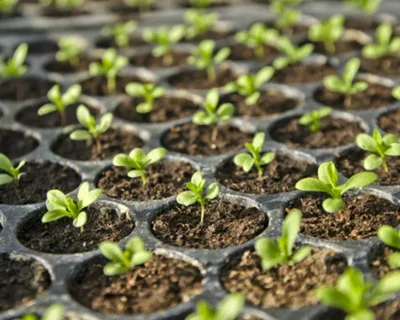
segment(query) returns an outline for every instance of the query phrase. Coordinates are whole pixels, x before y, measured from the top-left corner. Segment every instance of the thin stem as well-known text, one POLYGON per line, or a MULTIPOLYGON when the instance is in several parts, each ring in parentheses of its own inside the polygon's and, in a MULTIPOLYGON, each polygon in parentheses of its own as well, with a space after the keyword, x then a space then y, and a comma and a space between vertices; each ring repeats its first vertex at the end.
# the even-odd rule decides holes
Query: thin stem
POLYGON ((208 80, 211 82, 214 82, 215 81, 217 77, 215 68, 212 64, 212 66, 210 66, 206 69, 207 73, 208 80))
POLYGON ((216 148, 216 143, 218 135, 218 126, 214 126, 213 130, 212 128, 211 143, 211 148, 214 149, 216 148))
POLYGON ((345 95, 344 106, 345 108, 349 108, 351 105, 351 94, 347 94, 345 95))
POLYGON ((141 176, 142 181, 143 185, 145 185, 147 181, 145 174, 143 173, 141 176))
POLYGON ((265 53, 264 50, 264 45, 262 44, 257 46, 256 46, 255 50, 255 54, 258 59, 262 59, 263 58, 265 53))
POLYGON ((325 50, 330 54, 334 54, 336 50, 335 45, 335 44, 336 43, 328 41, 330 42, 326 42, 324 43, 325 47, 325 50))
POLYGON ((388 169, 387 163, 385 158, 384 157, 382 165, 384 169, 385 173, 386 172, 390 171, 388 169))
POLYGON ((116 86, 116 79, 115 75, 111 75, 107 76, 107 87, 108 93, 114 93, 116 86))
POLYGON ((64 110, 63 110, 59 112, 60 116, 61 125, 64 126, 67 124, 66 114, 64 110))
POLYGON ((170 66, 172 65, 174 60, 173 53, 170 51, 164 55, 163 58, 163 62, 164 66, 170 66))
POLYGON ((96 141, 96 146, 98 154, 101 154, 102 150, 102 146, 101 144, 100 137, 98 137, 94 140, 96 141))
POLYGON ((204 223, 205 207, 204 203, 202 202, 200 203, 201 207, 201 216, 200 225, 203 225, 204 223))

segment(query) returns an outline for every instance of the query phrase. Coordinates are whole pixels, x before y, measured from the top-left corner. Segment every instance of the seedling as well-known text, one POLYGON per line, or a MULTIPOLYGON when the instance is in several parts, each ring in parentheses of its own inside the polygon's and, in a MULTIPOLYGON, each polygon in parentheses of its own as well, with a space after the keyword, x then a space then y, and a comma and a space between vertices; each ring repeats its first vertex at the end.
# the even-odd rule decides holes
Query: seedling
POLYGON ((365 133, 361 134, 358 134, 356 138, 356 142, 359 148, 368 152, 374 153, 365 158, 363 165, 366 170, 374 170, 382 166, 383 166, 385 172, 388 172, 387 160, 387 156, 400 156, 400 148, 399 139, 396 135, 392 134, 387 134, 382 137, 382 136, 378 129, 374 129, 372 137, 365 133))
POLYGON ((365 14, 370 15, 374 13, 378 8, 380 5, 382 1, 383 0, 347 0, 346 3, 347 4, 350 6, 352 6, 361 10, 364 11, 365 14))
POLYGON ((80 60, 80 55, 86 50, 86 45, 80 38, 72 36, 63 36, 58 42, 59 50, 56 54, 56 60, 60 62, 68 62, 71 66, 75 66, 75 67, 79 66, 80 60))
POLYGON ((0 12, 2 15, 6 15, 11 14, 14 10, 15 5, 17 4, 18 0, 4 0, 0 2, 0 12))
POLYGON ((25 43, 18 45, 12 57, 5 61, 4 58, 0 57, 0 78, 17 78, 23 75, 28 71, 28 66, 24 65, 25 61, 28 51, 28 45, 25 43))
POLYGON ((1 153, 0 154, 0 169, 5 173, 0 173, 0 185, 8 184, 14 182, 18 183, 21 177, 24 173, 20 172, 22 167, 25 165, 26 161, 21 161, 16 168, 15 166, 14 168, 13 164, 9 158, 5 155, 1 153))
POLYGON ((240 153, 234 157, 233 161, 236 166, 241 167, 245 172, 249 172, 255 165, 260 178, 262 177, 262 169, 261 167, 266 165, 270 163, 275 158, 275 154, 271 152, 265 153, 261 156, 261 152, 265 139, 265 133, 257 133, 253 139, 252 143, 245 143, 246 148, 249 150, 250 154, 246 153, 240 153))
POLYGON ((112 124, 113 116, 110 112, 102 116, 98 124, 97 124, 94 116, 92 116, 86 106, 80 105, 77 109, 77 118, 80 123, 85 129, 81 129, 73 131, 70 135, 70 139, 79 141, 86 140, 92 140, 96 141, 97 151, 99 153, 101 153, 102 149, 100 138, 101 134, 102 134, 108 131, 112 124))
POLYGON ((116 166, 125 167, 129 169, 128 176, 131 178, 136 178, 141 177, 143 185, 147 183, 146 174, 146 170, 150 165, 155 163, 161 160, 167 154, 167 150, 163 148, 156 148, 152 150, 147 154, 140 148, 135 148, 128 154, 130 155, 120 154, 116 155, 113 160, 113 165, 116 166))
POLYGON ((339 278, 335 286, 322 286, 316 290, 316 295, 321 302, 328 306, 340 309, 347 313, 345 320, 375 320, 375 316, 371 308, 395 297, 396 293, 400 292, 400 271, 395 271, 387 274, 375 283, 371 280, 365 279, 361 271, 355 268, 348 267, 345 271, 339 278))
POLYGON ((189 56, 187 60, 189 64, 195 65, 198 69, 202 70, 206 70, 208 79, 210 81, 215 81, 217 77, 216 67, 222 63, 227 59, 230 54, 230 48, 221 48, 218 52, 214 54, 215 45, 215 41, 211 40, 203 40, 194 51, 193 55, 189 56))
POLYGON ((204 9, 210 7, 213 3, 214 0, 188 0, 189 3, 192 7, 204 9))
POLYGON ((300 19, 301 15, 301 11, 294 9, 294 7, 302 2, 302 0, 273 0, 271 3, 271 7, 274 11, 276 15, 275 25, 279 30, 283 30, 292 26, 300 19))
POLYGON ((166 26, 162 26, 156 29, 149 29, 144 32, 143 35, 144 40, 149 43, 154 44, 155 46, 152 51, 154 57, 163 57, 163 63, 166 67, 172 64, 174 59, 172 50, 174 45, 183 39, 186 33, 185 26, 181 25, 177 25, 170 28, 166 26))
MULTIPOLYGON (((400 232, 398 231, 394 228, 390 226, 386 225, 379 227, 377 235, 379 239, 385 244, 390 247, 399 251, 400 251, 400 232)), ((390 254, 388 258, 388 263, 390 267, 395 268, 395 269, 400 268, 400 252, 395 252, 391 254, 390 254)))
POLYGON ((184 17, 185 22, 190 25, 187 28, 186 36, 190 39, 200 36, 205 35, 213 26, 218 19, 218 13, 206 13, 201 10, 195 9, 190 9, 185 12, 184 17))
POLYGON ((324 43, 325 49, 328 53, 332 54, 335 53, 336 48, 335 47, 336 42, 341 38, 344 32, 344 17, 341 15, 334 15, 325 21, 319 24, 315 24, 310 27, 309 32, 309 39, 315 42, 319 41, 324 43))
POLYGON ((42 116, 54 112, 58 111, 61 119, 61 124, 64 125, 66 124, 66 116, 65 111, 67 107, 76 103, 81 94, 81 87, 79 84, 73 85, 69 88, 62 95, 60 85, 55 85, 48 91, 47 96, 51 103, 48 103, 39 108, 38 115, 42 116))
POLYGON ((255 74, 248 74, 240 76, 236 81, 226 84, 225 89, 229 92, 236 92, 242 96, 246 97, 245 101, 247 105, 252 105, 256 104, 261 95, 260 88, 271 79, 275 71, 273 67, 265 67, 255 74))
POLYGON ((124 0, 124 1, 126 5, 131 7, 138 8, 138 9, 140 13, 144 13, 152 10, 152 5, 154 4, 155 0, 124 0))
POLYGON ((309 130, 313 133, 316 132, 321 129, 322 125, 321 123, 321 119, 325 118, 331 114, 332 110, 330 107, 324 107, 317 110, 311 111, 310 113, 306 113, 302 116, 300 117, 299 122, 302 125, 307 126, 309 130))
POLYGON ((300 47, 295 47, 287 37, 281 37, 277 40, 278 42, 278 50, 285 55, 277 58, 273 61, 273 65, 277 70, 282 69, 290 65, 300 62, 310 55, 311 55, 314 49, 314 44, 306 44, 300 47))
POLYGON ((67 197, 61 190, 50 190, 47 194, 46 206, 48 211, 42 218, 42 223, 49 223, 66 217, 73 219, 73 227, 80 228, 83 233, 83 227, 87 221, 87 213, 83 210, 91 205, 102 195, 102 189, 94 189, 90 191, 88 182, 81 183, 78 194, 76 203, 71 197, 67 197))
POLYGON ((259 59, 263 59, 265 51, 264 49, 265 45, 266 45, 277 40, 279 35, 278 31, 273 29, 268 29, 264 24, 260 23, 256 23, 247 31, 241 31, 236 34, 235 38, 237 42, 245 44, 248 47, 253 49, 255 56, 259 59))
POLYGON ((128 58, 124 56, 117 55, 117 51, 112 48, 105 50, 102 58, 101 63, 93 62, 90 64, 89 69, 91 75, 95 75, 106 76, 107 80, 107 88, 109 93, 115 92, 116 86, 116 76, 129 62, 128 58))
POLYGON ((33 314, 29 314, 23 315, 21 319, 14 319, 17 320, 62 320, 64 315, 64 306, 61 304, 56 303, 50 306, 46 309, 41 317, 37 317, 37 316, 33 314))
POLYGON ((201 207, 201 214, 200 225, 204 224, 205 207, 205 203, 214 199, 219 195, 221 186, 217 183, 213 183, 206 188, 205 196, 203 196, 204 192, 204 188, 206 181, 202 176, 201 172, 197 171, 192 177, 190 182, 186 183, 187 188, 191 191, 185 191, 180 193, 177 197, 177 202, 182 205, 187 206, 192 205, 197 202, 201 207))
POLYGON ((104 36, 111 37, 120 48, 124 48, 129 46, 130 38, 131 34, 137 29, 137 23, 134 21, 129 21, 127 22, 117 23, 117 24, 103 28, 102 33, 104 36))
POLYGON ((356 174, 349 178, 346 183, 338 186, 338 172, 333 162, 325 162, 319 166, 318 173, 318 178, 305 178, 297 182, 296 189, 305 191, 320 192, 327 193, 331 197, 324 200, 322 206, 325 211, 331 213, 335 213, 341 210, 344 204, 342 197, 346 192, 350 190, 364 187, 369 185, 376 181, 378 177, 375 173, 369 172, 364 172, 356 174))
POLYGON ((136 106, 136 111, 139 113, 148 113, 152 111, 155 100, 165 95, 166 91, 164 88, 158 87, 154 84, 150 83, 143 84, 139 83, 129 83, 126 87, 126 93, 133 97, 138 97, 143 98, 144 102, 141 103, 136 106))
POLYGON ((54 7, 61 10, 70 10, 76 8, 80 6, 84 3, 84 0, 40 0, 40 4, 46 7, 54 7))
POLYGON ((231 293, 224 298, 218 305, 216 309, 215 309, 206 302, 205 301, 201 301, 197 303, 196 310, 192 315, 187 316, 185 320, 235 320, 240 314, 243 308, 245 303, 245 299, 242 293, 231 293))
POLYGON ((352 58, 346 63, 344 71, 343 78, 335 75, 326 76, 323 81, 325 88, 333 92, 337 92, 345 95, 345 99, 344 104, 347 107, 351 105, 351 99, 354 94, 364 91, 368 88, 368 83, 363 81, 354 82, 354 79, 360 67, 360 60, 357 58, 352 58))
POLYGON ((400 37, 394 37, 392 40, 393 28, 390 23, 384 23, 379 26, 376 30, 376 43, 367 45, 364 47, 362 53, 364 57, 372 59, 376 59, 384 56, 398 53, 400 50, 400 37))

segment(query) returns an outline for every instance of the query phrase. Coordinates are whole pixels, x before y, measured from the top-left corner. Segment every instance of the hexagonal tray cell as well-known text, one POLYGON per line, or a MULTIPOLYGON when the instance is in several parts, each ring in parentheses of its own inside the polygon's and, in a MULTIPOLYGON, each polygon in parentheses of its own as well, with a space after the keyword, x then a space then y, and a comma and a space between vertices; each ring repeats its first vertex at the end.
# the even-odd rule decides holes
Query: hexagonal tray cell
POLYGON ((10 158, 17 158, 25 155, 31 152, 37 148, 40 142, 34 137, 22 131, 13 130, 9 129, 1 128, 0 131, 0 152, 4 154, 10 158))
POLYGON ((25 100, 38 98, 45 97, 47 93, 50 89, 55 83, 51 81, 33 76, 27 76, 22 78, 14 79, 8 79, 0 81, 0 100, 8 100, 21 101, 25 100))

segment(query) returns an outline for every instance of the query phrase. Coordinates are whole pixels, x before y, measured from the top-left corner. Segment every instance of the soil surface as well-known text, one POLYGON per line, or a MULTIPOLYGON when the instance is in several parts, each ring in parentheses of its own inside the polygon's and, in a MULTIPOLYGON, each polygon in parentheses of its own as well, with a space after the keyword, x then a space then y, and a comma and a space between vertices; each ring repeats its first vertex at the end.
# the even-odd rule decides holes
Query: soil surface
MULTIPOLYGON (((286 27, 280 30, 280 33, 286 36, 292 36, 302 34, 307 34, 309 29, 309 25, 304 24, 300 23, 297 23, 292 26, 286 27)), ((277 29, 275 23, 266 23, 265 25, 269 28, 277 29)))
POLYGON ((261 258, 253 251, 245 251, 242 255, 227 259, 227 265, 222 272, 221 279, 224 287, 230 292, 240 292, 244 294, 247 301, 254 305, 261 306, 265 308, 297 308, 315 304, 318 302, 313 290, 322 285, 334 285, 346 266, 346 262, 345 257, 330 250, 314 248, 311 254, 301 262, 293 266, 285 265, 280 265, 264 272, 261 266, 261 258))
POLYGON ((379 116, 378 123, 379 127, 386 132, 398 135, 400 135, 400 124, 399 126, 400 120, 400 109, 398 109, 391 112, 387 113, 386 113, 380 117, 379 116))
POLYGON ((388 258, 394 251, 390 248, 384 245, 378 245, 380 246, 376 247, 372 250, 372 255, 369 260, 369 266, 373 276, 379 279, 381 278, 389 272, 394 270, 388 265, 388 258))
POLYGON ((196 205, 189 206, 175 205, 170 209, 159 214, 152 222, 152 230, 156 237, 165 242, 175 246, 199 249, 218 249, 243 244, 259 235, 268 226, 268 219, 265 213, 261 212, 256 208, 247 208, 241 205, 222 200, 217 200, 206 203, 205 212, 204 224, 200 226, 200 206, 196 205))
POLYGON ((361 43, 355 40, 348 41, 348 40, 339 39, 335 44, 335 52, 331 53, 327 51, 323 42, 310 42, 310 43, 314 44, 314 53, 327 54, 343 54, 356 51, 361 51, 364 45, 361 43))
POLYGON ((62 61, 52 60, 47 63, 44 65, 44 69, 50 72, 58 73, 63 74, 69 74, 74 73, 85 72, 89 70, 89 67, 90 63, 98 61, 98 59, 95 59, 84 56, 81 56, 79 60, 79 64, 76 66, 72 65, 68 62, 66 61, 62 61))
POLYGON ((368 73, 377 74, 390 77, 400 75, 400 55, 386 55, 376 59, 369 59, 362 57, 361 60, 361 70, 368 73))
MULTIPOLYGON (((213 8, 227 6, 232 5, 232 0, 215 0, 210 4, 209 8, 213 8)), ((193 7, 188 0, 176 0, 177 4, 182 7, 188 8, 192 8, 193 7)))
POLYGON ((189 53, 173 51, 172 54, 173 59, 171 64, 166 65, 163 60, 163 57, 154 57, 150 52, 142 54, 138 54, 134 55, 130 61, 131 64, 138 67, 145 67, 150 69, 154 69, 169 68, 188 64, 187 63, 187 59, 190 54, 189 53))
POLYGON ((4 154, 10 158, 16 158, 20 157, 29 153, 38 147, 39 143, 34 137, 24 134, 24 132, 5 129, 0 129, 0 152, 4 154))
MULTIPOLYGON (((106 37, 100 37, 99 39, 95 40, 95 46, 98 48, 107 49, 112 47, 118 49, 119 49, 119 47, 115 41, 114 38, 106 37)), ((125 48, 124 46, 124 49, 129 48, 136 48, 140 46, 144 46, 149 44, 140 37, 136 37, 132 36, 133 37, 130 37, 128 46, 125 48)))
POLYGON ((231 51, 229 58, 231 60, 241 61, 246 60, 271 60, 275 58, 278 53, 277 49, 273 48, 275 47, 265 45, 264 48, 264 55, 261 57, 256 56, 254 49, 246 46, 246 45, 240 43, 236 43, 228 47, 232 50, 231 51))
POLYGON ((135 267, 130 274, 128 280, 126 275, 109 277, 104 275, 103 270, 104 265, 108 262, 101 258, 92 260, 90 264, 83 266, 69 284, 69 289, 72 295, 78 302, 91 309, 108 314, 120 315, 125 314, 148 314, 168 309, 188 300, 192 297, 203 292, 201 272, 198 268, 187 262, 154 254, 152 258, 143 265, 135 267))
POLYGON ((15 79, 11 79, 0 81, 0 100, 7 100, 20 101, 30 99, 38 98, 46 96, 48 91, 52 88, 55 83, 44 79, 32 77, 25 77, 23 78, 15 79))
POLYGON ((193 43, 197 45, 200 42, 204 40, 215 40, 213 41, 223 40, 229 37, 235 33, 233 30, 210 30, 203 35, 199 35, 192 38, 185 38, 180 42, 187 43, 193 43))
POLYGON ((96 76, 83 80, 80 84, 82 87, 82 93, 93 96, 108 96, 118 94, 126 94, 125 89, 126 85, 132 82, 136 82, 143 83, 143 82, 139 77, 135 76, 117 76, 116 81, 116 86, 115 93, 109 93, 107 87, 107 78, 100 76, 96 76))
POLYGON ((304 83, 308 83, 320 81, 326 76, 336 74, 336 69, 328 64, 307 64, 297 63, 276 71, 274 76, 273 81, 280 83, 291 84, 304 83))
POLYGON ((42 11, 42 16, 54 18, 62 18, 75 17, 84 15, 88 15, 90 12, 80 8, 67 9, 63 10, 53 7, 54 8, 51 7, 47 8, 43 8, 42 11))
MULTIPOLYGON (((28 53, 28 55, 41 54, 45 54, 54 53, 58 51, 59 49, 57 42, 53 40, 49 39, 42 39, 44 40, 34 41, 29 41, 28 44, 29 48, 28 53)), ((18 48, 16 47, 12 50, 14 51, 18 48)))
POLYGON ((379 25, 379 23, 373 18, 369 17, 365 15, 361 15, 358 17, 346 17, 344 24, 345 28, 348 29, 354 29, 358 30, 363 31, 375 30, 379 25))

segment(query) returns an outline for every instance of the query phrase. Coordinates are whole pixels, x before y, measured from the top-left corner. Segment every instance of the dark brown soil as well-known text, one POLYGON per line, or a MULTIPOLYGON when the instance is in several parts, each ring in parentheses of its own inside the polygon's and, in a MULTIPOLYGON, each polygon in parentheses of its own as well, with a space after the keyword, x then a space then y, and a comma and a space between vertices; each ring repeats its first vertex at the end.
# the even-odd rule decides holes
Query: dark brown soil
POLYGON ((95 76, 82 81, 80 84, 82 87, 82 93, 93 96, 106 96, 118 94, 125 94, 125 89, 126 85, 132 82, 136 82, 143 83, 143 82, 139 77, 135 76, 117 76, 116 85, 116 92, 109 94, 107 87, 107 81, 105 77, 99 76, 95 76))
POLYGON ((31 152, 38 147, 39 143, 35 138, 29 135, 25 135, 24 132, 5 129, 0 129, 0 153, 4 154, 10 158, 17 158, 27 154, 31 152))
POLYGON ((365 15, 362 15, 358 17, 346 17, 346 19, 344 23, 345 28, 348 29, 354 29, 358 30, 363 31, 375 30, 379 25, 379 23, 371 17, 369 17, 365 15))
POLYGON ((243 132, 235 127, 227 125, 225 126, 198 126, 192 123, 188 123, 173 127, 166 133, 162 140, 164 146, 169 150, 185 154, 203 156, 211 156, 223 154, 229 152, 236 151, 244 148, 244 143, 252 140, 252 134, 243 132), (212 139, 213 132, 216 127, 218 131, 217 139, 213 142, 212 139))
POLYGON ((217 177, 220 182, 228 188, 235 191, 258 194, 272 194, 291 191, 295 190, 294 185, 302 178, 314 176, 316 173, 316 166, 309 163, 303 160, 296 159, 283 154, 276 154, 275 159, 269 164, 263 167, 263 174, 261 178, 259 176, 255 166, 251 171, 247 173, 241 168, 236 166, 231 159, 225 163, 217 172, 217 177))
POLYGON ((62 61, 52 60, 47 63, 44 65, 44 69, 50 72, 58 73, 63 74, 69 74, 88 71, 90 63, 97 61, 97 59, 93 59, 85 56, 81 56, 79 61, 79 65, 75 66, 71 65, 70 63, 66 61, 62 61))
POLYGON ((377 74, 390 77, 392 76, 396 76, 400 75, 400 55, 388 55, 375 59, 369 59, 362 57, 361 60, 361 70, 368 73, 377 74))
POLYGON ((35 260, 24 257, 11 254, 0 254, 0 272, 2 276, 0 278, 0 301, 2 302, 0 305, 0 312, 3 312, 25 304, 31 301, 44 292, 50 285, 51 280, 49 274, 42 264, 35 260))
POLYGON ((243 44, 237 43, 229 47, 231 49, 231 53, 229 57, 230 60, 242 61, 245 60, 272 60, 277 55, 278 51, 274 48, 270 46, 264 46, 264 55, 262 58, 258 58, 255 54, 253 48, 250 48, 243 44))
POLYGON ((190 38, 185 38, 180 42, 187 43, 192 43, 197 44, 202 41, 205 40, 212 40, 216 41, 225 39, 234 34, 235 33, 234 31, 210 30, 203 35, 199 35, 189 39, 190 38))
POLYGON ((360 240, 376 236, 376 233, 380 226, 387 225, 397 227, 400 222, 400 207, 393 204, 389 201, 375 196, 371 194, 362 193, 358 195, 350 197, 346 195, 343 199, 345 204, 342 210, 337 214, 328 213, 323 210, 322 205, 325 195, 308 194, 295 200, 288 208, 299 208, 303 213, 303 217, 301 227, 301 233, 316 238, 334 240, 360 240))
POLYGON ((386 86, 375 84, 369 83, 368 87, 365 91, 361 92, 351 95, 347 103, 345 94, 330 91, 324 87, 321 87, 316 90, 314 94, 314 99, 320 103, 330 106, 330 107, 342 110, 353 110, 362 111, 370 109, 374 109, 386 106, 396 101, 391 94, 392 88, 386 86))
MULTIPOLYGON (((280 33, 286 36, 292 36, 302 34, 307 34, 309 29, 309 26, 305 24, 299 23, 297 23, 292 26, 284 28, 285 29, 280 30, 280 33)), ((266 23, 267 28, 271 28, 276 29, 275 23, 266 23)))
POLYGON ((152 230, 156 237, 165 242, 175 246, 188 248, 203 249, 217 249, 229 247, 245 243, 259 235, 268 225, 268 219, 265 213, 261 212, 256 208, 247 208, 241 205, 222 200, 214 200, 206 204, 205 213, 204 224, 200 226, 200 206, 196 205, 188 206, 176 205, 167 211, 161 213, 151 222, 152 230))
MULTIPOLYGON (((137 16, 141 14, 138 8, 136 7, 127 6, 123 0, 116 0, 112 2, 110 7, 109 8, 110 11, 123 17, 136 20, 140 17, 137 16)), ((150 9, 150 11, 155 11, 159 9, 156 5, 152 5, 150 9)))
POLYGON ((400 120, 400 109, 398 109, 391 112, 387 113, 386 113, 380 117, 379 116, 378 123, 379 127, 386 132, 398 135, 400 135, 400 124, 399 126, 400 120))
POLYGON ((373 249, 372 251, 372 255, 369 260, 369 266, 373 276, 379 279, 381 278, 388 273, 388 272, 393 271, 388 264, 388 257, 393 253, 392 249, 388 247, 383 245, 379 245, 379 246, 373 249))
POLYGON ((148 314, 168 309, 188 300, 193 296, 200 294, 203 290, 201 273, 199 269, 188 262, 154 254, 152 258, 143 265, 135 267, 129 276, 130 282, 126 275, 109 277, 104 275, 103 268, 107 261, 101 258, 93 260, 82 268, 69 283, 69 289, 72 295, 78 302, 91 309, 108 314, 118 315, 127 314, 148 314))
POLYGON ((64 134, 60 135, 54 144, 53 143, 52 149, 55 153, 65 158, 74 160, 87 161, 111 159, 114 156, 119 153, 128 153, 134 148, 143 146, 144 142, 135 132, 122 129, 111 129, 100 136, 100 141, 102 149, 99 153, 95 142, 91 140, 87 141, 75 141, 70 139, 68 134, 64 134))
POLYGON ((240 292, 244 294, 247 301, 254 305, 261 306, 265 308, 294 308, 307 306, 316 304, 318 301, 313 290, 322 285, 334 285, 346 266, 346 261, 345 257, 328 249, 320 249, 314 248, 311 254, 301 262, 293 266, 285 265, 280 265, 267 271, 262 270, 260 257, 253 251, 245 251, 241 256, 237 256, 227 260, 227 265, 222 272, 221 279, 224 287, 230 292, 240 292))
POLYGON ((298 147, 310 149, 329 148, 333 148, 353 143, 357 134, 364 132, 359 122, 346 120, 338 117, 328 116, 328 117, 321 119, 322 128, 318 132, 311 133, 307 126, 304 126, 299 123, 299 118, 294 118, 284 119, 273 126, 271 130, 271 137, 277 141, 278 141, 292 147, 298 147))
POLYGON ((327 51, 323 42, 310 42, 315 45, 314 46, 314 53, 327 54, 343 54, 351 52, 360 51, 361 51, 364 45, 361 43, 355 40, 347 41, 340 39, 335 43, 335 52, 331 53, 327 51))
MULTIPOLYGON (((95 41, 95 46, 98 48, 107 49, 112 47, 118 49, 119 47, 113 38, 105 37, 101 37, 95 41)), ((128 48, 136 48, 140 46, 144 46, 147 45, 147 41, 146 43, 141 37, 134 37, 132 36, 129 40, 128 48)))
POLYGON ((190 100, 188 99, 168 96, 164 96, 154 100, 153 110, 149 113, 144 114, 136 112, 136 106, 144 100, 136 98, 130 99, 125 99, 122 103, 118 105, 114 113, 118 118, 128 121, 139 123, 157 123, 177 120, 189 117, 195 113, 200 107, 190 100))
POLYGON ((0 100, 10 100, 19 101, 36 98, 45 97, 48 91, 52 88, 55 83, 50 81, 39 78, 33 77, 23 77, 25 78, 11 79, 5 80, 0 82, 0 100))
POLYGON ((41 15, 46 17, 55 18, 62 18, 75 17, 84 15, 88 15, 90 12, 80 8, 62 10, 55 8, 50 8, 44 8, 41 15))
POLYGON ((187 63, 187 59, 190 54, 189 53, 173 51, 172 57, 173 57, 172 63, 165 65, 162 57, 154 57, 151 52, 140 54, 134 55, 130 61, 131 64, 138 67, 145 67, 151 69, 157 69, 174 67, 188 64, 187 63))
MULTIPOLYGON (((210 8, 214 8, 228 6, 233 4, 232 1, 233 0, 214 0, 209 7, 210 8)), ((182 7, 189 8, 193 7, 188 0, 176 0, 177 3, 182 7)))
POLYGON ((22 244, 30 249, 41 252, 60 254, 68 254, 86 252, 98 249, 98 244, 105 240, 118 242, 129 235, 135 226, 129 215, 102 204, 100 208, 90 207, 86 209, 88 218, 87 222, 84 226, 84 231, 81 233, 79 228, 74 227, 70 218, 64 218, 60 220, 45 224, 41 222, 41 218, 44 212, 37 214, 25 222, 18 230, 18 239, 22 244))
MULTIPOLYGON (((59 48, 57 42, 53 40, 49 39, 42 39, 44 40, 32 41, 28 42, 29 49, 28 53, 29 55, 40 54, 46 54, 53 53, 57 52, 59 48)), ((16 46, 13 51, 17 48, 16 46)))
POLYGON ((273 81, 280 83, 290 84, 303 83, 308 83, 320 81, 326 76, 336 74, 336 69, 328 64, 307 64, 297 63, 276 71, 274 76, 273 81))

